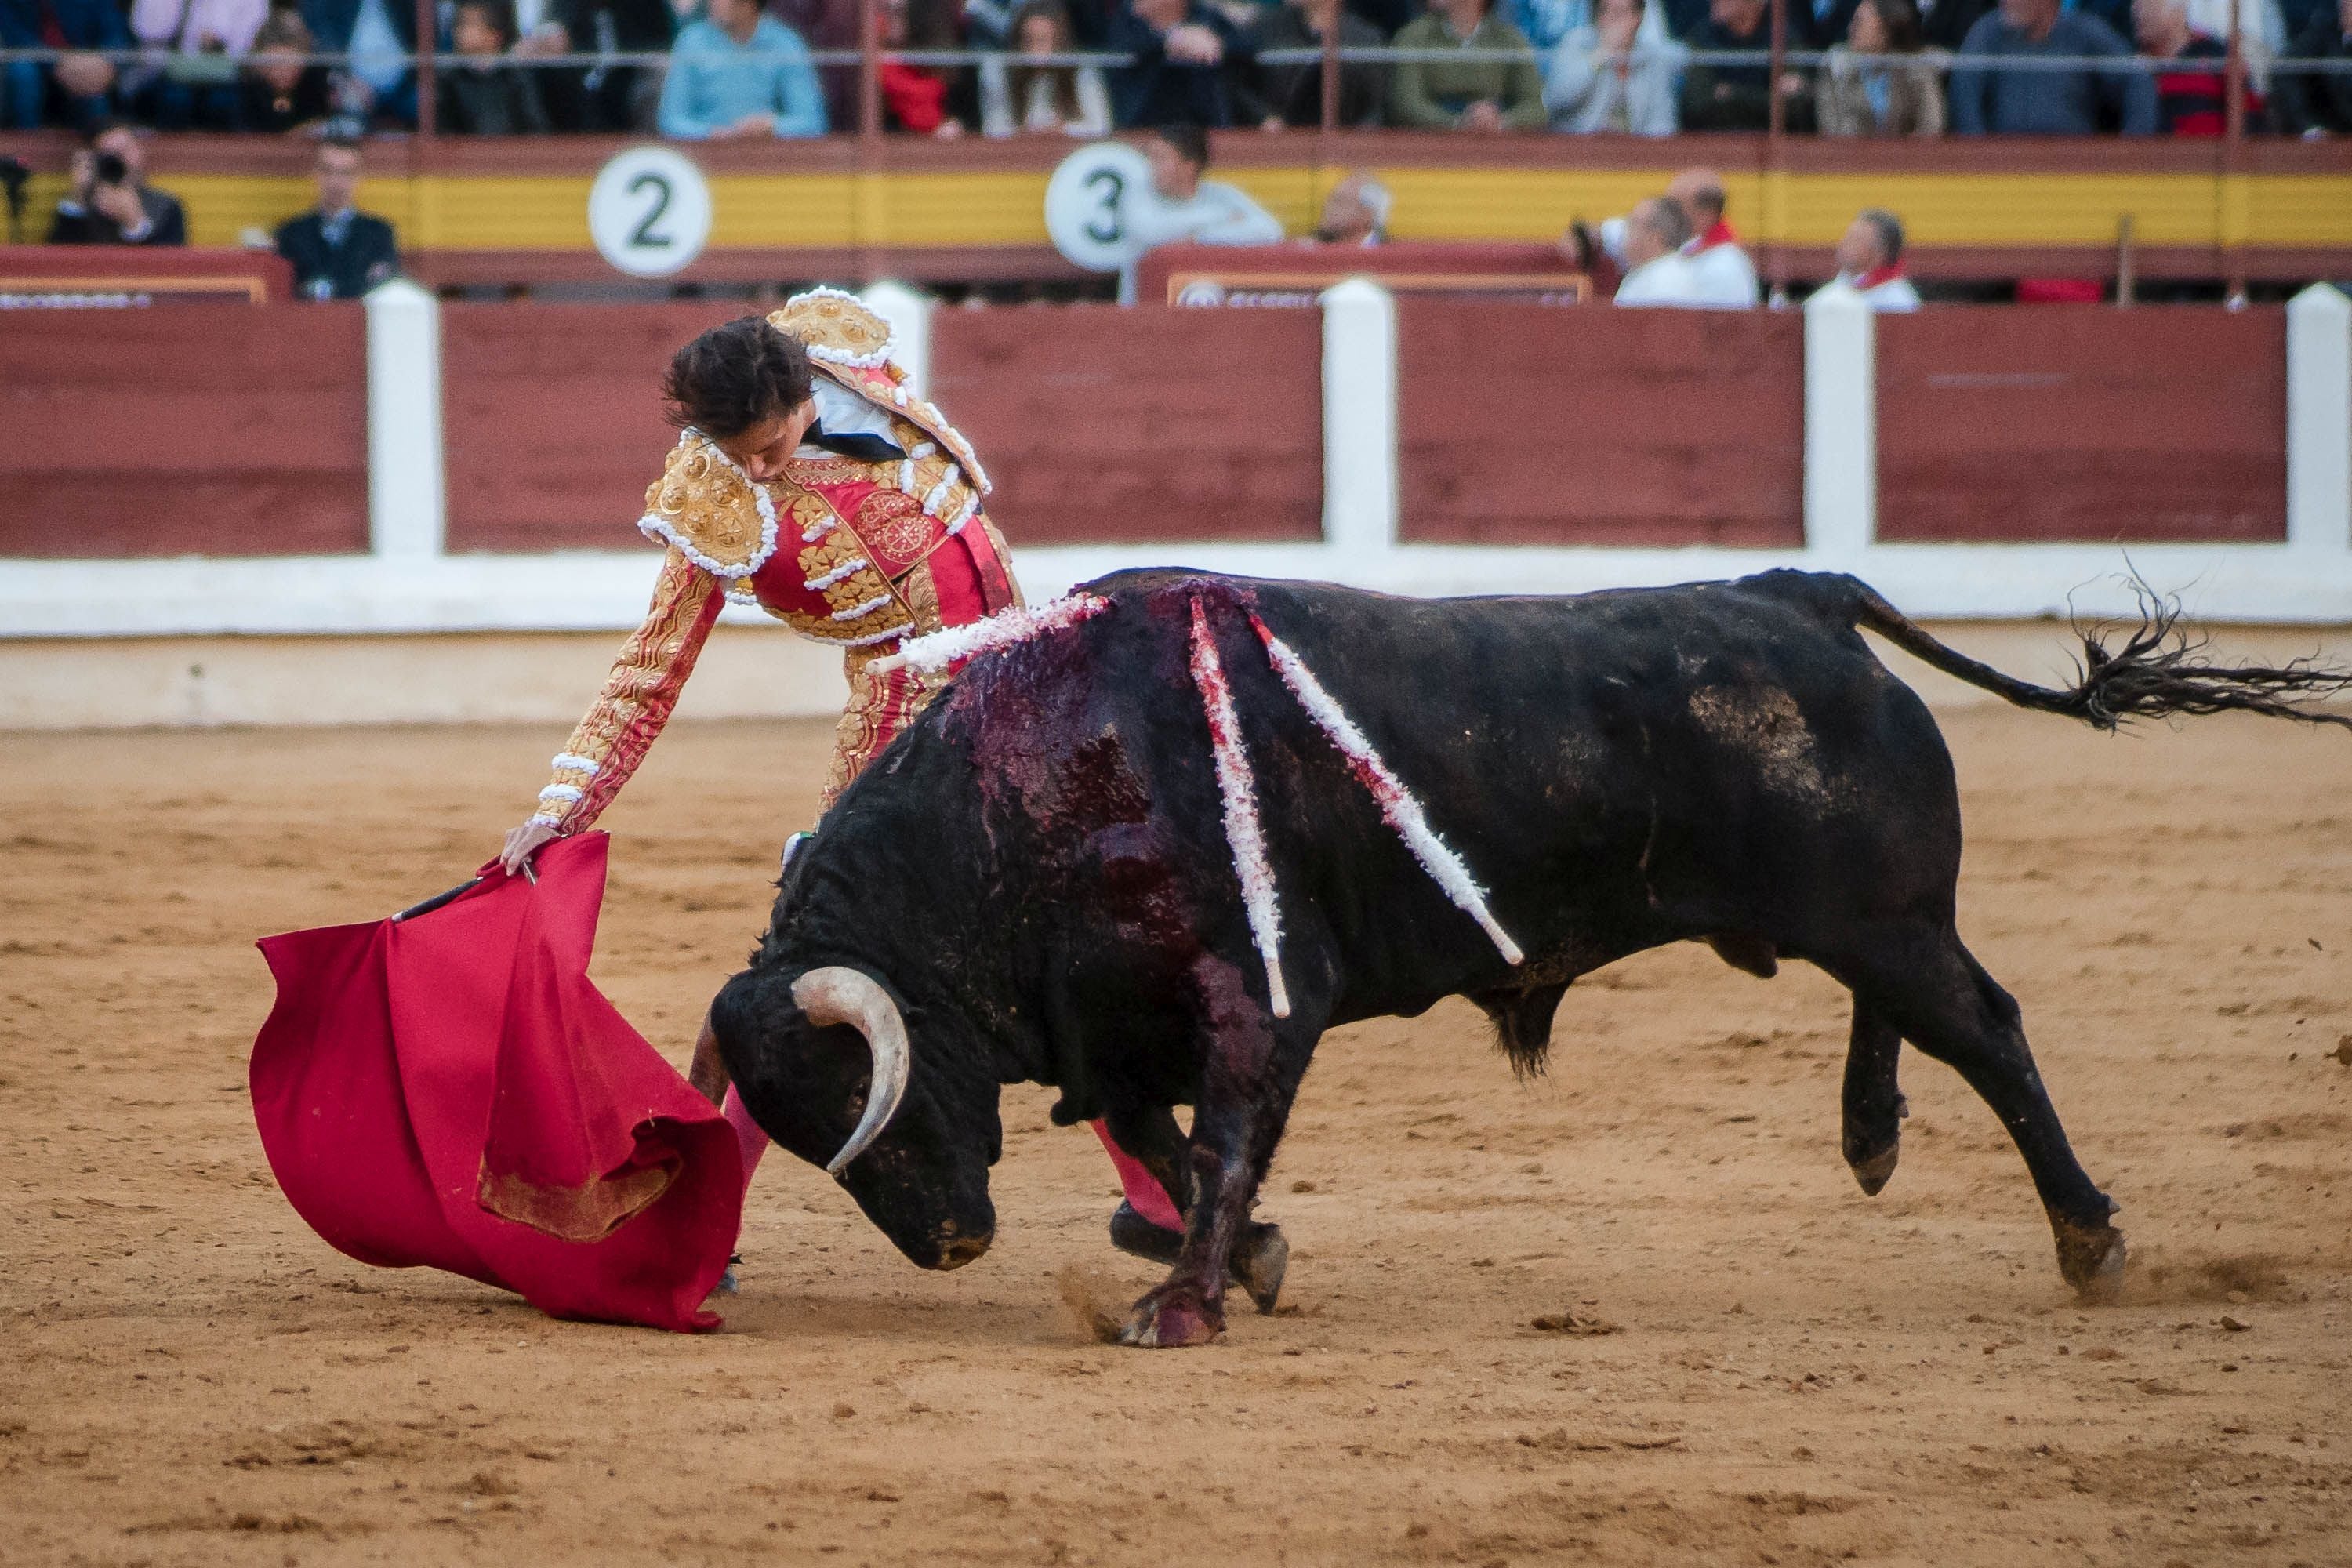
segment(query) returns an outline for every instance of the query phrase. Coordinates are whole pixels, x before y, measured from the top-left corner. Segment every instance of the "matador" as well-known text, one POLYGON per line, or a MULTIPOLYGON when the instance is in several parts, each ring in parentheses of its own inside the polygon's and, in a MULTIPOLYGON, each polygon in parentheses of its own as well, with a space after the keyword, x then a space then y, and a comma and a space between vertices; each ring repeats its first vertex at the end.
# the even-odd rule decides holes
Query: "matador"
MULTIPOLYGON (((551 837, 585 831, 617 795, 663 728, 725 603, 754 605, 804 636, 841 647, 850 695, 836 729, 821 811, 947 686, 954 671, 872 670, 902 639, 974 621, 1021 603, 1004 541, 983 508, 991 484, 970 444, 930 403, 910 392, 887 322, 853 295, 822 288, 794 297, 769 317, 745 317, 701 334, 675 355, 663 389, 680 437, 648 494, 639 530, 667 551, 645 621, 625 644, 598 697, 551 763, 552 773, 528 821, 509 834, 501 859, 515 872, 551 837)), ((1126 1193, 1110 1227, 1115 1245, 1168 1261, 1181 1243, 1182 1218, 1160 1184, 1096 1123, 1126 1193)), ((742 1142, 747 1181, 767 1142, 730 1088, 706 1024, 691 1068, 695 1088, 723 1104, 742 1142)))

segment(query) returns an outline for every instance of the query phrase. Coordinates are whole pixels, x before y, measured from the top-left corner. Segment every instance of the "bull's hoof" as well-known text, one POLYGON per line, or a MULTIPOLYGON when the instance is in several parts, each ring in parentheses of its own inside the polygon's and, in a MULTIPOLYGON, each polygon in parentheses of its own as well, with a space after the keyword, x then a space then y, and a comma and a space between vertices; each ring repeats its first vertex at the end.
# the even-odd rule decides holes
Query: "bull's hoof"
POLYGON ((1276 1308, 1290 1251, 1279 1227, 1271 1224, 1252 1226, 1237 1243, 1229 1260, 1229 1277, 1243 1287, 1260 1314, 1271 1315, 1276 1308))
POLYGON ((1224 1327, 1221 1310, 1180 1288, 1163 1287, 1139 1300, 1118 1333, 1119 1343, 1138 1348, 1183 1348, 1209 1344, 1221 1335, 1224 1327))
POLYGON ((1849 1151, 1847 1162, 1864 1195, 1874 1197, 1883 1190, 1896 1169, 1901 1147, 1898 1141, 1888 1144, 1877 1152, 1856 1159, 1849 1151))
POLYGON ((2106 1303, 2117 1300, 2122 1290, 2127 1247, 2123 1235, 2110 1225, 2084 1226, 2063 1220, 2054 1220, 2053 1230, 2061 1272, 2084 1303, 2106 1303))

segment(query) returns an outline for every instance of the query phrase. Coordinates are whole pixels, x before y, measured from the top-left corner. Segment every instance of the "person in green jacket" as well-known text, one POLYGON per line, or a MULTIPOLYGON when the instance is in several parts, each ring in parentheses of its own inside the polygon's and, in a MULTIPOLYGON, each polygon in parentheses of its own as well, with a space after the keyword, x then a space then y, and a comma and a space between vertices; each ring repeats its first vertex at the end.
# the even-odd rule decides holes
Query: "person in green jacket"
POLYGON ((1394 37, 1391 46, 1399 50, 1509 52, 1515 58, 1471 58, 1459 61, 1406 59, 1396 63, 1391 86, 1392 122, 1407 129, 1543 130, 1547 120, 1538 60, 1527 37, 1510 23, 1489 14, 1490 0, 1432 0, 1430 10, 1405 26, 1394 37))

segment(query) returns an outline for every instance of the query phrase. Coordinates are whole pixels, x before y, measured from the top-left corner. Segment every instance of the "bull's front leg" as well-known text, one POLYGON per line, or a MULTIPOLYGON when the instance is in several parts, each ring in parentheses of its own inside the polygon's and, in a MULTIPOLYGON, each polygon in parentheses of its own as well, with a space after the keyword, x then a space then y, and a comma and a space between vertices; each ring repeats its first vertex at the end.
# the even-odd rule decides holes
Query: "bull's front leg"
POLYGON ((1224 1331, 1223 1293, 1236 1242, 1244 1233, 1260 1183, 1278 1142, 1319 1029, 1296 1013, 1279 1026, 1243 985, 1239 971, 1215 958, 1204 958, 1197 969, 1207 1042, 1202 1088, 1189 1144, 1193 1193, 1182 1246, 1168 1279, 1137 1302, 1120 1334, 1122 1342, 1153 1349, 1204 1344, 1224 1331))

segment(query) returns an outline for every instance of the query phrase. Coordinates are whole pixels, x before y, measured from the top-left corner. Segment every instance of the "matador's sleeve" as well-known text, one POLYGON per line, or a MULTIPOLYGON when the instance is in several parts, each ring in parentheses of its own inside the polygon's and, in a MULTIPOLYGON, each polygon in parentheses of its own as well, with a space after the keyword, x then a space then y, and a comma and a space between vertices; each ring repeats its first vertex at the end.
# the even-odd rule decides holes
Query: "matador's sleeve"
POLYGON ((674 547, 668 551, 646 619, 623 647, 600 694, 553 762, 552 781, 541 791, 532 821, 571 835, 589 828, 637 766, 670 715, 725 600, 719 580, 674 547))

